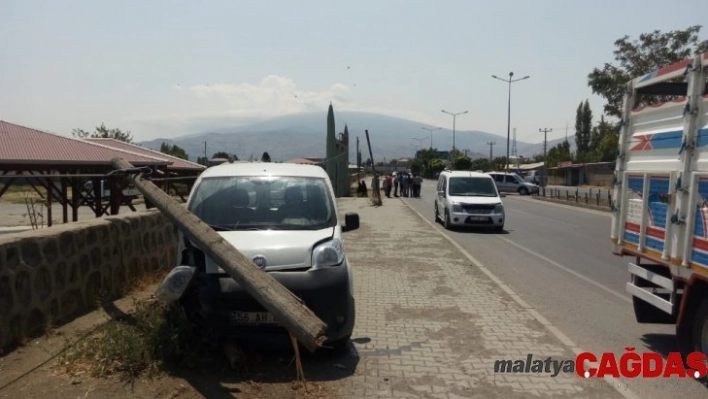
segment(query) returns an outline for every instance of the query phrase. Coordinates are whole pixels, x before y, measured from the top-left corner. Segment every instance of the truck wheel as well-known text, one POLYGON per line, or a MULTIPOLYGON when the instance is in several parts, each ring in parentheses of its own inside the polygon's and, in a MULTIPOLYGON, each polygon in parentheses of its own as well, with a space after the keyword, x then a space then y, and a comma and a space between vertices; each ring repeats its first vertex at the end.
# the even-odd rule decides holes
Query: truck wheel
POLYGON ((449 214, 446 208, 444 218, 444 228, 448 230, 450 230, 452 226, 449 214))
POLYGON ((519 189, 518 192, 521 195, 526 195, 528 194, 528 190, 524 187, 523 187, 519 189))
POLYGON ((692 333, 692 347, 694 351, 702 352, 708 356, 708 299, 702 302, 697 311, 694 319, 692 333))

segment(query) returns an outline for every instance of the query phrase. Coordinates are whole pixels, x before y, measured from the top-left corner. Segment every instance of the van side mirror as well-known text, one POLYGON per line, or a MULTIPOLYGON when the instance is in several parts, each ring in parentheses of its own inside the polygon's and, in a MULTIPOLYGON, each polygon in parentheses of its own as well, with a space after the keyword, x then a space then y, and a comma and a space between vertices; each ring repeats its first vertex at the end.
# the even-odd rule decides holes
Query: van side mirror
POLYGON ((345 213, 345 223, 343 227, 342 225, 342 231, 347 232, 345 231, 350 231, 358 229, 360 224, 359 217, 358 213, 349 212, 351 213, 345 213))
POLYGON ((446 197, 445 191, 438 191, 438 195, 442 197, 446 197))

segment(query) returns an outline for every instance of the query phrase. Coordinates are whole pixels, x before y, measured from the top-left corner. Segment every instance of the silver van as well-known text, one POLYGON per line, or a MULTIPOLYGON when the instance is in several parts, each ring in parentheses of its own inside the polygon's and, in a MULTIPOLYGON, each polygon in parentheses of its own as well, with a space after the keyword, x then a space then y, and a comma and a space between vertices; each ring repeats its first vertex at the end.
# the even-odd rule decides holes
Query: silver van
MULTIPOLYGON (((322 167, 298 164, 249 162, 245 163, 224 163, 207 169, 197 178, 186 207, 253 262, 253 266, 265 271, 302 300, 328 327, 326 333, 327 345, 339 349, 345 348, 355 326, 355 305, 352 272, 342 240, 342 233, 359 227, 358 213, 345 214, 343 225, 328 176, 322 167)), ((287 337, 285 328, 216 263, 180 233, 178 253, 183 268, 190 271, 189 286, 179 293, 180 303, 190 319, 197 324, 208 327, 223 336, 278 336, 287 337)))
POLYGON ((499 192, 508 193, 517 193, 521 195, 527 195, 534 194, 539 192, 539 186, 535 184, 526 181, 518 175, 514 173, 496 172, 490 172, 487 174, 494 179, 497 188, 499 192))

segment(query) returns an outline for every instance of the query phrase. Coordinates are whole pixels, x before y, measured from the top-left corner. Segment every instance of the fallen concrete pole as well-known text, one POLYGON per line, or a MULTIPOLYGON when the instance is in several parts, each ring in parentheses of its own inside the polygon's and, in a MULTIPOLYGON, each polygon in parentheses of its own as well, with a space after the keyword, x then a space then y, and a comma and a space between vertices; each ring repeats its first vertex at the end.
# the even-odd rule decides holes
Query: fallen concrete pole
POLYGON ((129 172, 140 170, 121 158, 114 158, 111 163, 117 171, 128 172, 137 189, 150 201, 174 224, 181 230, 183 234, 208 256, 221 266, 224 271, 237 282, 268 311, 301 343, 312 352, 321 347, 326 339, 324 335, 327 326, 293 294, 267 273, 255 267, 254 263, 241 253, 204 222, 190 212, 186 208, 148 180, 142 178, 139 174, 129 172))

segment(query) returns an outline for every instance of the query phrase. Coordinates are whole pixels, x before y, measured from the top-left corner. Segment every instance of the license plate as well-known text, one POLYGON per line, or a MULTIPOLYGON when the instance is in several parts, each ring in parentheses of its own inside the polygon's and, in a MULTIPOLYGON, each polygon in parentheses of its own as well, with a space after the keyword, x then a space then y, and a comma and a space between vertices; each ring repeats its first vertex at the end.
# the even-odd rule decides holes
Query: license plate
POLYGON ((489 218, 482 216, 470 216, 469 219, 471 221, 485 221, 489 218))
POLYGON ((271 325, 278 324, 272 314, 265 312, 232 312, 230 316, 233 323, 241 325, 252 325, 267 324, 271 325))

